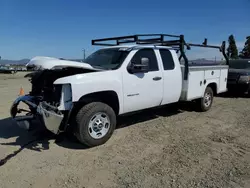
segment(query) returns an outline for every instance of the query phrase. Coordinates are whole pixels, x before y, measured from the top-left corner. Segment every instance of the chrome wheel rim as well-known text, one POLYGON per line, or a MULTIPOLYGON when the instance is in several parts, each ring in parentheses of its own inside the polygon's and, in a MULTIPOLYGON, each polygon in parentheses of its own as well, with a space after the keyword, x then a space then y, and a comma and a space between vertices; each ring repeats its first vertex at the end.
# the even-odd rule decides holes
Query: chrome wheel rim
POLYGON ((212 102, 212 98, 211 93, 209 93, 209 92, 205 94, 204 99, 204 104, 207 108, 208 107, 210 106, 212 102))
POLYGON ((88 129, 88 131, 91 137, 95 139, 99 139, 104 137, 108 132, 110 128, 110 120, 107 114, 103 112, 99 112, 95 114, 91 117, 91 118, 89 122, 88 129))

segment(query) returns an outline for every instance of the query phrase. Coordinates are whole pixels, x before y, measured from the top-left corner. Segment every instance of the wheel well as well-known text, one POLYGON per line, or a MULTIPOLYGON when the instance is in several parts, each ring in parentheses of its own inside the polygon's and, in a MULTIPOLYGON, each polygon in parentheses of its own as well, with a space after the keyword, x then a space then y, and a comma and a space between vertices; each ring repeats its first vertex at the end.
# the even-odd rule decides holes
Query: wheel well
POLYGON ((214 94, 217 94, 217 84, 215 83, 210 83, 210 85, 209 83, 207 87, 211 87, 211 89, 212 89, 214 94))
POLYGON ((114 111, 116 114, 117 116, 119 113, 119 101, 117 93, 114 91, 100 91, 102 92, 97 92, 89 94, 82 96, 79 100, 79 104, 80 102, 81 106, 91 102, 102 102, 109 105, 114 111))
POLYGON ((113 109, 117 116, 119 114, 119 110, 120 106, 119 105, 119 101, 117 93, 114 91, 103 91, 101 92, 96 92, 82 96, 78 101, 79 102, 74 102, 74 106, 70 113, 68 115, 68 120, 66 120, 67 124, 63 129, 65 130, 69 128, 69 129, 73 130, 72 128, 75 126, 70 126, 68 127, 69 124, 74 125, 75 123, 75 119, 76 115, 83 106, 91 102, 102 102, 108 105, 113 109))

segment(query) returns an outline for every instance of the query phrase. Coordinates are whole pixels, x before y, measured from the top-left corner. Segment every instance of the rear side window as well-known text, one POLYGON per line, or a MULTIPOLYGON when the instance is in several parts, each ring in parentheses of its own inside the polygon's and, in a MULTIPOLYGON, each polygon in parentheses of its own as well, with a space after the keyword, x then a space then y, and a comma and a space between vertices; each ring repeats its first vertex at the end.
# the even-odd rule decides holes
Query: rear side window
POLYGON ((164 70, 173 70, 175 67, 174 61, 172 55, 170 51, 166 49, 160 49, 160 51, 159 49, 160 53, 163 63, 164 70))
POLYGON ((142 57, 150 59, 149 60, 149 71, 157 71, 159 70, 158 65, 158 64, 155 53, 153 49, 147 48, 149 49, 141 49, 136 52, 136 53, 133 57, 131 61, 132 62, 136 63, 140 63, 142 57))

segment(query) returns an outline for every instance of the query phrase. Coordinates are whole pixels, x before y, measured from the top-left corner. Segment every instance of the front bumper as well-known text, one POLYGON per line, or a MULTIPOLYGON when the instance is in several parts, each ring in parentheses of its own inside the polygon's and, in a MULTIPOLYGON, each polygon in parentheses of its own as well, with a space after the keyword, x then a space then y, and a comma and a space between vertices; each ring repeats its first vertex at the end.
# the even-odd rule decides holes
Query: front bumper
POLYGON ((29 96, 30 95, 26 95, 24 96, 18 97, 13 103, 10 110, 11 117, 15 120, 19 127, 29 130, 30 129, 31 121, 37 119, 50 131, 55 134, 58 134, 60 131, 60 127, 63 121, 64 116, 56 107, 52 106, 46 102, 37 100, 37 97, 29 96), (20 102, 22 102, 29 106, 31 112, 23 116, 16 116, 19 112, 18 106, 20 102))
POLYGON ((250 83, 242 83, 232 82, 228 82, 227 84, 227 88, 231 91, 240 92, 244 92, 242 93, 246 92, 249 92, 250 90, 250 83))
POLYGON ((58 134, 60 132, 59 129, 64 117, 64 115, 59 112, 56 107, 54 107, 45 102, 41 102, 37 108, 37 112, 42 116, 42 119, 44 124, 47 129, 55 134, 58 134))

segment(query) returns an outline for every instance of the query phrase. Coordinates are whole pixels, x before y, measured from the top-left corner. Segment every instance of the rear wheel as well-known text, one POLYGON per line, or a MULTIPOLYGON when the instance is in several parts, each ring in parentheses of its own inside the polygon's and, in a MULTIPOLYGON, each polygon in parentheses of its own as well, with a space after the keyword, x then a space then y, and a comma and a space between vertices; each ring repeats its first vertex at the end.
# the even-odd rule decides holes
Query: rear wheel
POLYGON ((250 84, 249 87, 247 94, 247 97, 250 97, 250 84))
POLYGON ((81 143, 90 147, 91 147, 104 144, 112 135, 116 126, 116 115, 114 111, 111 107, 104 103, 98 102, 92 102, 82 107, 77 114, 76 119, 76 129, 75 134, 77 138, 81 143))
POLYGON ((204 112, 209 110, 211 108, 213 101, 214 94, 212 88, 208 86, 205 91, 203 98, 197 100, 198 104, 199 110, 200 111, 204 112))

